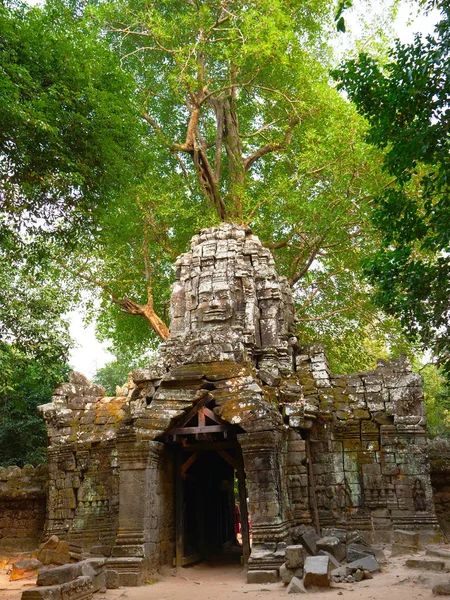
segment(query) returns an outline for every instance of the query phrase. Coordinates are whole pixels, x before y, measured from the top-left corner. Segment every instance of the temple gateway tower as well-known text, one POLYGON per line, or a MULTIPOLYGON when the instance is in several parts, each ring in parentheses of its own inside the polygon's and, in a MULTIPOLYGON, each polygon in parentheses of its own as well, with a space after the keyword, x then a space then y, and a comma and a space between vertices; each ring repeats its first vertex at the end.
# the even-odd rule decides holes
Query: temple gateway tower
POLYGON ((135 585, 163 564, 185 565, 236 547, 235 514, 238 506, 242 524, 242 553, 249 581, 276 580, 286 547, 299 524, 362 530, 375 541, 389 541, 392 529, 437 529, 429 472, 421 376, 413 373, 407 359, 379 363, 377 370, 350 375, 332 376, 321 344, 302 346, 297 338, 292 293, 287 281, 277 274, 272 254, 248 228, 224 223, 193 236, 190 250, 178 258, 172 291, 170 339, 161 345, 157 360, 147 368, 135 371, 116 397, 110 398, 78 373, 56 390, 52 403, 41 407, 49 432, 49 481, 46 535, 56 534, 68 539, 74 549, 108 557, 108 569, 117 571, 121 585, 135 585), (251 518, 251 550, 247 512, 251 518))

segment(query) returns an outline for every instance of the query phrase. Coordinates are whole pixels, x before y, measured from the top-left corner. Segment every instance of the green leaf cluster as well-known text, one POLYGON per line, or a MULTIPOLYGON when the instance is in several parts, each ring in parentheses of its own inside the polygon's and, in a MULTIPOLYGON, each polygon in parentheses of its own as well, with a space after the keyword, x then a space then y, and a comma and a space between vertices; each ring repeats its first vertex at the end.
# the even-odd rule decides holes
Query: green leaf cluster
POLYGON ((450 10, 447 2, 427 2, 428 8, 436 5, 441 11, 441 18, 433 34, 424 38, 418 34, 412 44, 397 43, 392 50, 387 64, 383 65, 363 53, 355 60, 347 62, 335 75, 342 79, 339 87, 343 87, 370 124, 368 140, 385 151, 384 166, 386 172, 393 177, 391 185, 376 199, 374 221, 382 237, 382 244, 376 256, 367 258, 365 264, 370 281, 377 286, 375 300, 384 310, 400 319, 405 330, 413 340, 420 339, 424 346, 431 348, 446 371, 450 374, 450 278, 450 178, 450 145, 449 126, 450 82, 450 10))

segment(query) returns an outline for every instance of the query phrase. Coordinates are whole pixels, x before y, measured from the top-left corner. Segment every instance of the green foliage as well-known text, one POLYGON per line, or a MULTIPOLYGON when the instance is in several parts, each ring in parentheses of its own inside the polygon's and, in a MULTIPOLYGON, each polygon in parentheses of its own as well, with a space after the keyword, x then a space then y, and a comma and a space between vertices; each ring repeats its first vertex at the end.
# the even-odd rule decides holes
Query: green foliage
POLYGON ((56 385, 67 379, 69 369, 63 362, 59 361, 30 358, 13 345, 0 343, 0 466, 34 464, 45 462, 47 441, 46 430, 43 419, 37 412, 37 407, 42 404, 51 401, 52 392, 56 385))
POLYGON ((450 436, 450 391, 448 381, 439 369, 434 365, 428 364, 420 371, 424 378, 424 392, 426 409, 428 434, 432 436, 450 436))
POLYGON ((95 219, 95 207, 112 201, 129 182, 131 176, 128 167, 133 160, 135 176, 139 172, 135 148, 138 144, 140 123, 136 113, 132 80, 120 67, 120 62, 97 33, 67 10, 48 2, 44 9, 13 2, 2 2, 0 6, 0 94, 2 101, 0 116, 0 173, 1 185, 0 234, 5 230, 23 231, 23 227, 36 233, 56 235, 71 246, 72 237, 86 231, 95 219))
POLYGON ((360 259, 373 251, 379 242, 369 223, 371 201, 387 181, 381 170, 381 154, 362 140, 367 128, 362 118, 329 86, 324 43, 334 15, 331 3, 314 1, 305 12, 303 3, 255 1, 247 4, 217 1, 200 4, 176 1, 148 5, 136 1, 103 3, 91 8, 86 17, 107 20, 106 33, 122 59, 122 65, 134 78, 147 124, 148 173, 132 194, 100 213, 102 228, 96 235, 96 247, 71 258, 72 273, 82 273, 93 291, 102 282, 102 306, 97 325, 102 338, 113 340, 113 352, 124 353, 133 348, 137 356, 158 342, 147 322, 125 313, 109 299, 129 297, 143 305, 148 297, 148 281, 144 260, 145 251, 149 254, 153 298, 157 313, 167 321, 174 257, 187 249, 190 237, 200 228, 216 224, 221 217, 218 208, 199 183, 195 159, 184 147, 195 98, 201 97, 196 143, 205 147, 206 156, 213 167, 219 166, 218 189, 225 206, 225 216, 247 223, 274 252, 280 271, 288 277, 294 288, 300 319, 300 336, 304 343, 321 336, 328 326, 331 353, 343 364, 345 343, 337 345, 333 340, 338 332, 346 331, 361 339, 347 348, 362 347, 367 322, 375 322, 378 312, 367 298, 367 287, 361 276, 360 259), (220 136, 217 106, 232 100, 232 113, 239 126, 235 141, 241 152, 237 157, 220 136), (269 145, 272 150, 254 160, 242 180, 234 162, 247 159, 269 145), (316 52, 321 39, 321 53, 316 52))
MULTIPOLYGON (((100 293, 99 335, 112 341, 112 350, 120 356, 143 355, 159 343, 148 322, 126 313, 122 300, 131 299, 140 305, 151 303, 166 323, 175 256, 186 250, 192 234, 225 218, 249 224, 275 254, 279 270, 288 277, 294 289, 300 320, 299 338, 304 342, 323 336, 338 370, 348 370, 351 355, 362 369, 373 358, 363 351, 379 312, 370 301, 360 267, 361 259, 375 251, 379 236, 370 226, 371 202, 388 181, 381 170, 382 154, 363 140, 368 126, 328 83, 326 43, 337 13, 349 7, 349 2, 271 0, 194 2, 178 0, 150 3, 139 0, 83 3, 72 0, 49 0, 43 9, 4 5, 1 16, 5 102, 9 108, 0 119, 0 144, 5 170, 3 231, 12 238, 10 249, 26 283, 30 277, 42 295, 57 286, 65 309, 78 300, 82 285, 93 293, 86 304, 94 311, 93 297, 100 293), (208 163, 215 176, 205 185, 208 163), (198 108, 198 124, 192 117, 198 108)), ((386 335, 396 341, 396 328, 386 335)))
POLYGON ((427 2, 428 7, 439 6, 443 19, 437 24, 434 34, 426 37, 417 36, 412 44, 404 45, 398 42, 391 53, 389 62, 384 67, 363 53, 358 59, 345 64, 335 75, 342 78, 341 84, 370 124, 368 140, 385 151, 384 168, 393 178, 391 185, 376 199, 375 222, 382 235, 382 245, 375 257, 366 257, 365 264, 370 281, 377 286, 375 301, 387 312, 398 317, 412 340, 420 339, 424 345, 433 350, 446 372, 450 374, 450 290, 448 285, 450 273, 450 178, 450 140, 448 132, 448 122, 450 95, 450 10, 447 2, 427 2))
POLYGON ((150 361, 150 357, 142 358, 142 357, 138 360, 134 357, 119 356, 116 360, 109 362, 103 367, 97 370, 93 378, 93 382, 104 387, 107 396, 115 396, 116 392, 116 386, 121 386, 127 382, 128 378, 128 374, 139 367, 147 366, 150 361))

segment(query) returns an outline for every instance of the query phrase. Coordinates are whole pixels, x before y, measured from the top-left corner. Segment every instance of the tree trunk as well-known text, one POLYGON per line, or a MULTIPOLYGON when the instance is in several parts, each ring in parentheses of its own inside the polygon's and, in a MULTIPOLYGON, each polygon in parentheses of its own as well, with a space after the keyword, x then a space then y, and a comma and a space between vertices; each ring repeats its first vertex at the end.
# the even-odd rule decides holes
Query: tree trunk
POLYGON ((153 307, 149 304, 141 305, 126 297, 118 302, 123 311, 129 314, 141 316, 147 320, 157 335, 164 341, 168 339, 170 335, 169 328, 156 313, 153 307))
POLYGON ((234 98, 231 96, 224 100, 224 144, 226 149, 230 174, 228 195, 230 200, 230 208, 228 212, 231 219, 240 222, 243 220, 243 199, 245 191, 245 168, 243 154, 242 142, 239 135, 238 123, 238 119, 234 104, 234 98))

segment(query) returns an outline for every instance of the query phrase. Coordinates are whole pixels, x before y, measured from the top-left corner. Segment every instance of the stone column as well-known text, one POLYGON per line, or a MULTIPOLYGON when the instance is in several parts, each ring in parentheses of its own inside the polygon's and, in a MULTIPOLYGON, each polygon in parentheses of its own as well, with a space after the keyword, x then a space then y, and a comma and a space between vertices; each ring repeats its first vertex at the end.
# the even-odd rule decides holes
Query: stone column
POLYGON ((238 440, 241 445, 247 481, 250 517, 252 522, 253 545, 249 561, 247 579, 249 583, 273 582, 278 580, 278 567, 285 561, 283 552, 288 534, 288 520, 285 513, 288 505, 285 475, 286 440, 281 431, 273 430, 238 435, 238 440))
POLYGON ((165 447, 161 442, 137 440, 134 431, 125 430, 118 433, 117 444, 120 472, 119 525, 116 541, 107 568, 118 572, 120 585, 131 586, 139 584, 151 559, 148 552, 155 551, 155 546, 149 543, 151 523, 149 513, 153 504, 155 489, 153 484, 161 462, 160 458, 165 447))

